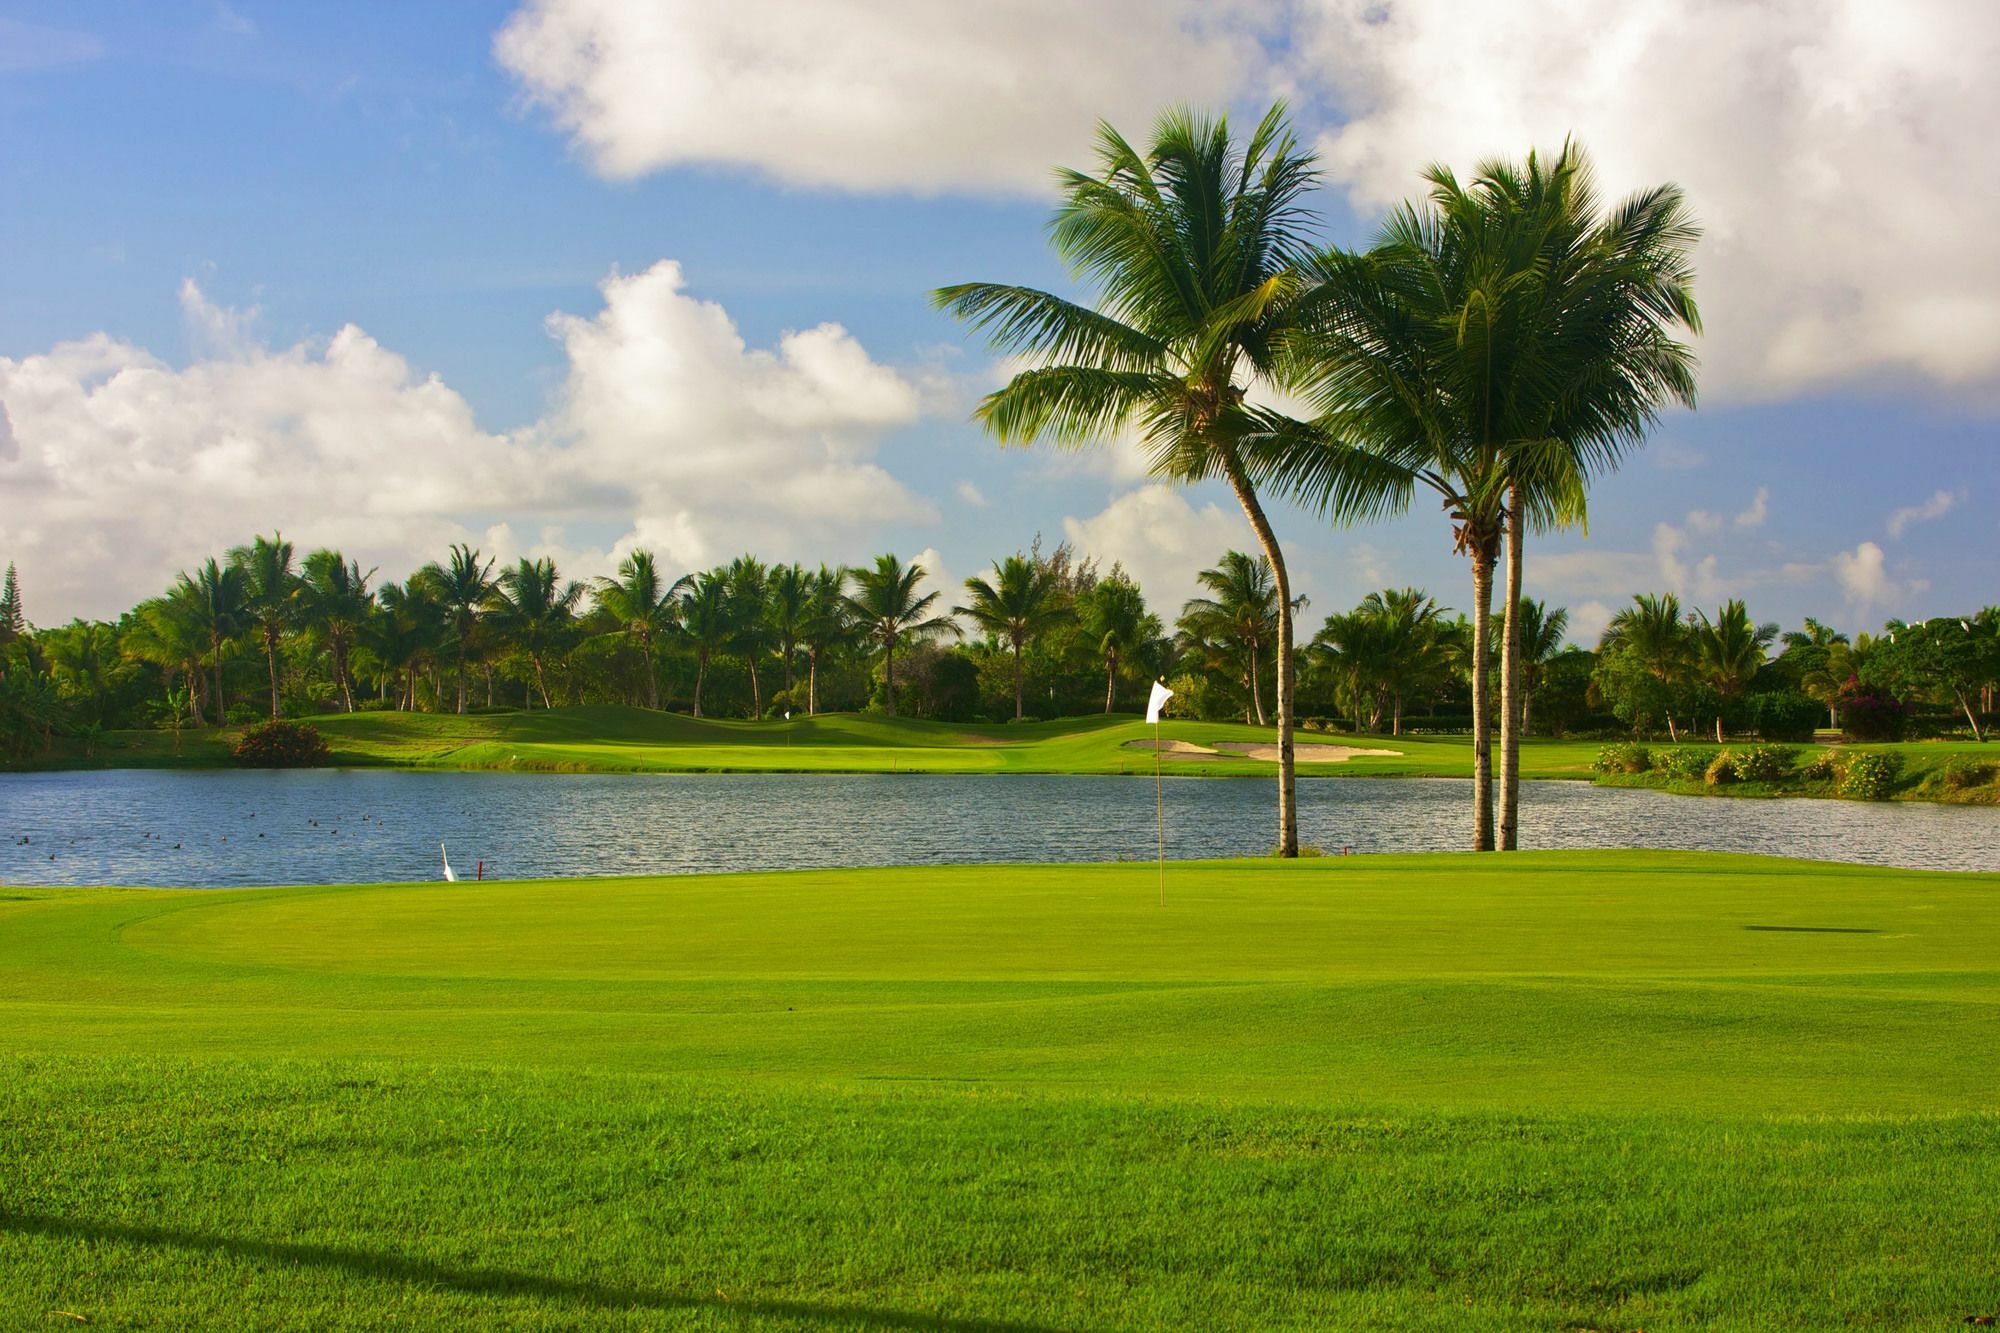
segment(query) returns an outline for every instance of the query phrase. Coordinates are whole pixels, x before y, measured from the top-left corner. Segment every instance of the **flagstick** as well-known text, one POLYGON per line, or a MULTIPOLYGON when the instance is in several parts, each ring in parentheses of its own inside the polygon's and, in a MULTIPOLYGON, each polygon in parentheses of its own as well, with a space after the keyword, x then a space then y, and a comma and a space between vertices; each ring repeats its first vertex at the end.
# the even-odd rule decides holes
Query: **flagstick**
POLYGON ((1161 748, 1162 744, 1160 723, 1156 720, 1156 743, 1155 750, 1156 772, 1156 810, 1158 837, 1158 852, 1160 905, 1163 909, 1165 905, 1164 860, 1164 822, 1163 789, 1161 777, 1161 748))

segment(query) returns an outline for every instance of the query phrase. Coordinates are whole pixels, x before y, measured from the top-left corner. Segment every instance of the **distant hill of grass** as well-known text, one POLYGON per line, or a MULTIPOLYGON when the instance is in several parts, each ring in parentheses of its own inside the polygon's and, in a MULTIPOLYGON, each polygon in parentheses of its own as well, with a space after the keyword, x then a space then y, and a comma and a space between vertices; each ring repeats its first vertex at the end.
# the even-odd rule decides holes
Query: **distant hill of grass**
POLYGON ((1995 1310, 1993 1197, 1999 1188, 2000 879, 1695 854, 1570 853, 1170 865, 1164 909, 1152 866, 957 867, 719 877, 230 891, 0 890, 0 1323, 13 1326, 567 1329, 1891 1329, 1950 1326, 1995 1310))

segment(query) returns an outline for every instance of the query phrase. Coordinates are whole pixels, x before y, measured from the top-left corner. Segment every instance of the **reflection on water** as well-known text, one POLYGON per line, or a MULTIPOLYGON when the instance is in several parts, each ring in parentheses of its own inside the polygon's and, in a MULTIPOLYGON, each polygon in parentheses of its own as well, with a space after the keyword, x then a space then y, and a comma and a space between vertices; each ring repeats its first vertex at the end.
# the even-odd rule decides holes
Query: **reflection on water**
MULTIPOLYGON (((507 878, 957 862, 1149 859, 1154 853, 1154 785, 1144 778, 842 775, 562 775, 385 771, 115 772, 0 775, 0 879, 10 883, 177 885, 370 882, 438 878, 441 841, 461 874, 507 878)), ((2000 870, 2000 810, 1908 804, 1687 798, 1568 782, 1535 782, 1523 785, 1523 845, 1536 848, 1625 847, 1708 849, 1947 869, 2000 870)), ((1461 849, 1470 835, 1470 785, 1460 780, 1303 780, 1298 787, 1302 840, 1356 853, 1461 849)), ((1178 778, 1165 783, 1169 857, 1232 856, 1267 851, 1275 841, 1274 785, 1266 781, 1178 778)))

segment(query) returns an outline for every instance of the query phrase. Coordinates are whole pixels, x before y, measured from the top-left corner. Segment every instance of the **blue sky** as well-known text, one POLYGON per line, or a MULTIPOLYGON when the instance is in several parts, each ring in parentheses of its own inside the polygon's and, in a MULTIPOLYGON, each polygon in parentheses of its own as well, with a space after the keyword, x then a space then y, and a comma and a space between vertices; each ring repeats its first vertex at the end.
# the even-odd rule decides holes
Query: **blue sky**
MULTIPOLYGON (((1802 93, 1778 69, 1660 100, 1629 84, 1680 40, 1666 23, 1578 37, 1583 91, 1537 100, 1505 79, 1508 35, 1422 5, 1142 6, 1080 20, 1035 0, 888 49, 868 34, 911 27, 893 0, 823 6, 868 41, 858 60, 786 0, 762 15, 584 0, 484 4, 0 3, 0 301, 0 560, 18 560, 36 621, 113 613, 204 556, 277 524, 302 543, 343 545, 393 578, 460 538, 506 555, 553 553, 575 574, 601 573, 636 544, 689 564, 752 549, 775 557, 855 561, 883 549, 918 555, 955 582, 1041 534, 1129 564, 1169 617, 1199 566, 1251 538, 1226 492, 1158 493, 1117 450, 1079 459, 995 449, 965 419, 997 368, 926 303, 931 286, 978 277, 1062 285, 1040 235, 1048 207, 1039 164, 1081 160, 1095 114, 1137 130, 1177 92, 1243 108, 1288 90, 1329 160, 1328 240, 1357 243, 1430 157, 1461 163, 1577 133, 1617 187, 1680 178, 1712 232, 1699 257, 1709 323, 1703 408, 1666 418, 1649 448, 1597 491, 1589 534, 1553 534, 1530 544, 1531 591, 1571 606, 1586 631, 1631 593, 1671 587, 1705 606, 1741 594, 1761 619, 1816 615, 1851 628, 2000 601, 1993 523, 2000 277, 1990 259, 1964 260, 1994 186, 1953 179, 1937 125, 1992 124, 1991 94, 1957 72, 1993 46, 1979 24, 1870 31, 1790 5, 1728 38, 1813 76, 1802 93), (1123 50, 1083 56, 1095 21, 1132 36, 1123 50), (961 39, 999 71, 984 84, 953 63, 961 39), (1407 89, 1442 83, 1477 102, 1476 116, 1407 89)), ((1288 511, 1280 524, 1317 620, 1385 584, 1417 583, 1462 606, 1467 579, 1434 512, 1347 532, 1288 511)))

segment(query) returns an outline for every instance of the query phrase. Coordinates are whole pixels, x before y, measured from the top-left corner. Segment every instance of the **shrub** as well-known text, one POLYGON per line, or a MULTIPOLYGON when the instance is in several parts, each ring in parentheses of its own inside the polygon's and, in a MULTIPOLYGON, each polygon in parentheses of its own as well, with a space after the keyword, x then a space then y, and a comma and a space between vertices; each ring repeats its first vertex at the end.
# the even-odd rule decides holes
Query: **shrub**
POLYGON ((266 722, 253 728, 242 737, 234 748, 234 757, 239 764, 257 767, 308 767, 326 764, 331 756, 326 741, 316 729, 308 724, 278 720, 266 722))
POLYGON ((1633 741, 1603 746, 1593 762, 1593 768, 1599 773, 1644 773, 1650 766, 1651 758, 1648 747, 1633 741))
POLYGON ((1992 780, 1996 769, 1993 763, 1969 755, 1954 755, 1947 759, 1941 770, 1941 780, 1946 789, 1956 793, 1983 785, 1992 780))
POLYGON ((1799 771, 1801 777, 1812 780, 1829 781, 1837 781, 1842 767, 1842 756, 1835 750, 1824 748, 1799 771))
POLYGON ((1850 678, 1842 687, 1836 699, 1836 706, 1843 733, 1851 739, 1863 741, 1892 741, 1902 739, 1907 727, 1909 712, 1907 706, 1885 691, 1850 678))
POLYGON ((1734 755, 1729 750, 1722 750, 1715 753, 1704 772, 1704 781, 1711 786, 1726 785, 1740 780, 1734 755))
POLYGON ((1715 751, 1708 747, 1679 746, 1660 751, 1654 755, 1653 767, 1670 778, 1682 781, 1696 781, 1704 777, 1715 751))
POLYGON ((1808 742, 1827 713, 1824 707, 1809 696, 1797 691, 1777 691, 1749 696, 1744 705, 1744 722, 1763 740, 1769 742, 1808 742))
POLYGON ((1735 772, 1742 781, 1768 782, 1780 780, 1790 773, 1796 752, 1789 747, 1773 745, 1758 745, 1733 751, 1735 772))
POLYGON ((1901 758, 1893 754, 1863 752, 1848 756, 1840 768, 1838 794, 1845 799, 1862 800, 1885 800, 1890 794, 1901 771, 1901 758))

